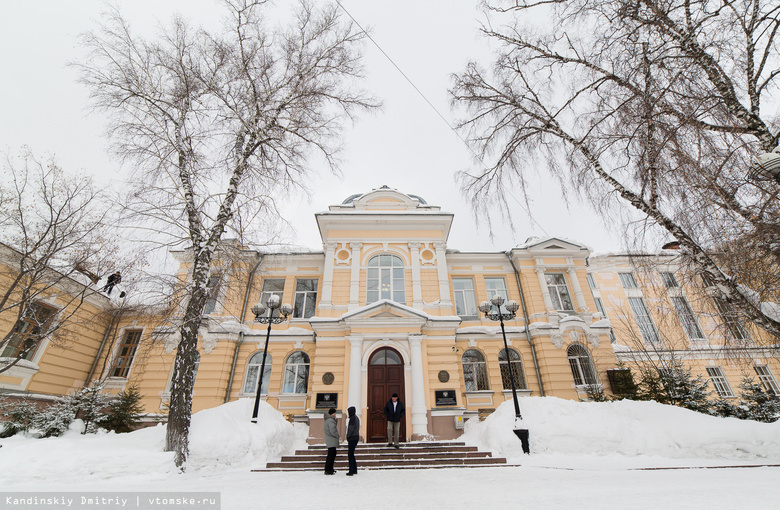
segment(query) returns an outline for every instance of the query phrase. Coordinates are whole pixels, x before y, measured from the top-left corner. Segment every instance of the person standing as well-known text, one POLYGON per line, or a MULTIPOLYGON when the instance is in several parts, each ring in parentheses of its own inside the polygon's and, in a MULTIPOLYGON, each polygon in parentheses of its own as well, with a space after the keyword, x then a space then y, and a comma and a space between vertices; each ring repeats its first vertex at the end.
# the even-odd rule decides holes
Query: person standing
POLYGON ((325 416, 324 423, 324 430, 325 442, 328 450, 325 464, 324 473, 327 475, 331 475, 335 474, 334 465, 336 454, 336 449, 340 442, 335 415, 336 411, 335 408, 330 408, 325 416))
POLYGON ((348 457, 349 469, 346 476, 357 475, 357 465, 355 455, 355 450, 359 440, 360 422, 359 418, 356 415, 356 407, 348 407, 348 423, 346 437, 348 444, 348 457))
POLYGON ((384 413, 387 418, 387 425, 388 447, 393 446, 397 449, 399 448, 399 443, 400 425, 405 413, 404 405, 399 399, 397 393, 393 393, 391 398, 385 406, 384 413))
POLYGON ((103 291, 110 295, 113 288, 121 282, 121 276, 119 271, 116 272, 108 276, 106 285, 103 287, 102 291, 103 291))

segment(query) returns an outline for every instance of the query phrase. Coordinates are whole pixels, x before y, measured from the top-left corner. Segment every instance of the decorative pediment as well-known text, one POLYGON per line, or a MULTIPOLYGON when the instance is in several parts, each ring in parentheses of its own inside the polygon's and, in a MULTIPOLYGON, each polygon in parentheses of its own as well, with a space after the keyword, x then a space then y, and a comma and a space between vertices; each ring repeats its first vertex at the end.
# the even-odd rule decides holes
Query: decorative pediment
POLYGON ((421 321, 426 321, 430 318, 425 312, 406 306, 390 300, 384 299, 349 312, 343 315, 342 319, 347 321, 373 319, 413 319, 421 321))

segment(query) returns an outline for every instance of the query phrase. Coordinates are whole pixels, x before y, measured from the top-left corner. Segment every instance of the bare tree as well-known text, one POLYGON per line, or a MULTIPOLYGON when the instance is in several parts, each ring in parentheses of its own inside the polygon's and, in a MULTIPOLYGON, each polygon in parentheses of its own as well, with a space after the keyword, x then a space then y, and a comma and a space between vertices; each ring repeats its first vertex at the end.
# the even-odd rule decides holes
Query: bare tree
POLYGON ((111 204, 88 177, 68 175, 52 161, 43 163, 25 149, 19 161, 7 155, 0 190, 0 278, 4 283, 0 297, 0 314, 13 314, 10 328, 0 342, 0 374, 32 355, 41 339, 48 336, 54 341, 62 343, 70 336, 65 332, 83 319, 82 306, 90 296, 100 292, 97 282, 110 271, 122 268, 118 244, 111 232, 111 204), (57 307, 47 306, 44 301, 54 292, 58 295, 57 307))
POLYGON ((761 282, 748 280, 749 266, 742 264, 745 258, 762 261, 770 273, 780 265, 780 188, 777 182, 759 180, 748 174, 749 162, 754 155, 772 150, 778 143, 776 107, 780 60, 778 44, 780 4, 764 0, 524 0, 486 2, 488 20, 481 31, 500 45, 490 74, 474 61, 457 77, 451 90, 454 105, 466 108, 468 116, 460 125, 485 161, 483 168, 461 174, 464 189, 479 209, 490 197, 503 202, 514 185, 524 192, 529 163, 544 157, 552 174, 558 177, 564 189, 577 190, 608 218, 622 203, 642 216, 643 232, 663 233, 677 241, 699 274, 705 274, 725 302, 780 339, 780 313, 763 301, 769 289, 747 289, 761 282), (743 258, 722 256, 726 246, 741 252, 743 258), (523 25, 534 17, 545 20, 542 26, 523 25))
POLYGON ((302 2, 289 27, 270 28, 266 23, 265 2, 236 0, 225 3, 228 15, 223 32, 193 29, 179 16, 152 41, 136 37, 118 12, 111 13, 99 32, 86 35, 84 41, 90 52, 89 59, 80 64, 82 80, 91 90, 95 106, 111 115, 111 132, 117 154, 136 165, 127 208, 155 234, 167 235, 169 244, 192 251, 192 260, 172 381, 166 450, 174 451, 177 467, 187 459, 194 363, 213 257, 226 230, 249 224, 254 216, 264 214, 293 187, 304 187, 312 155, 322 159, 335 171, 342 125, 356 111, 377 105, 354 85, 362 74, 360 45, 365 35, 340 20, 335 7, 316 9, 302 2))

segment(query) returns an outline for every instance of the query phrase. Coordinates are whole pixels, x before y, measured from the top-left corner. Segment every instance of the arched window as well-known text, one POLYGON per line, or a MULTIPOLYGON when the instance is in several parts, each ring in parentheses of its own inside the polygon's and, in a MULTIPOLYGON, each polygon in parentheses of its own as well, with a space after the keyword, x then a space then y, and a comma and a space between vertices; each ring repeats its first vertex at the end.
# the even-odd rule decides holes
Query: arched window
POLYGON ((292 393, 303 394, 307 393, 310 360, 308 355, 302 351, 295 351, 286 359, 282 393, 292 393))
POLYGON ((402 364, 401 358, 399 356, 396 352, 387 348, 380 349, 371 356, 369 363, 371 365, 398 365, 402 364))
POLYGON ((375 256, 369 260, 367 272, 367 303, 372 303, 384 299, 389 299, 401 303, 405 303, 405 267, 401 258, 397 256, 388 254, 383 254, 375 256))
POLYGON ((507 359, 507 353, 506 349, 502 349, 499 353, 498 358, 502 381, 503 389, 508 390, 512 388, 510 373, 510 362, 514 377, 514 384, 516 389, 527 389, 525 381, 524 371, 520 354, 515 349, 509 349, 509 359, 507 359))
POLYGON ((571 344, 567 350, 567 354, 575 383, 577 386, 586 385, 594 385, 598 383, 591 357, 587 349, 583 346, 579 344, 571 344))
POLYGON ((489 390, 489 386, 487 368, 484 356, 481 352, 475 349, 468 349, 463 354, 462 359, 465 387, 466 391, 470 391, 489 390))
MULTIPOLYGON (((261 351, 253 354, 250 358, 247 367, 243 393, 256 394, 257 390, 258 379, 262 362, 263 352, 261 351)), ((272 357, 269 353, 266 357, 261 391, 263 395, 267 395, 270 381, 272 362, 272 357)))

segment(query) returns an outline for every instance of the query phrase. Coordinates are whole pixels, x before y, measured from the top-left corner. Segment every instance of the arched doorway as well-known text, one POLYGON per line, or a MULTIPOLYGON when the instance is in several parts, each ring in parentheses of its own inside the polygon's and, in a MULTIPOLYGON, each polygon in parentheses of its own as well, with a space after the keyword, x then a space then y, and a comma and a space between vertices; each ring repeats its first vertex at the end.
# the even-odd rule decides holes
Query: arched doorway
MULTIPOLYGON (((367 442, 387 442, 387 423, 383 410, 385 405, 393 393, 398 393, 402 402, 406 405, 404 390, 404 365, 400 354, 392 348, 384 347, 374 352, 369 360, 368 369, 368 411, 367 442)), ((401 423, 399 441, 406 441, 405 418, 401 423)))

